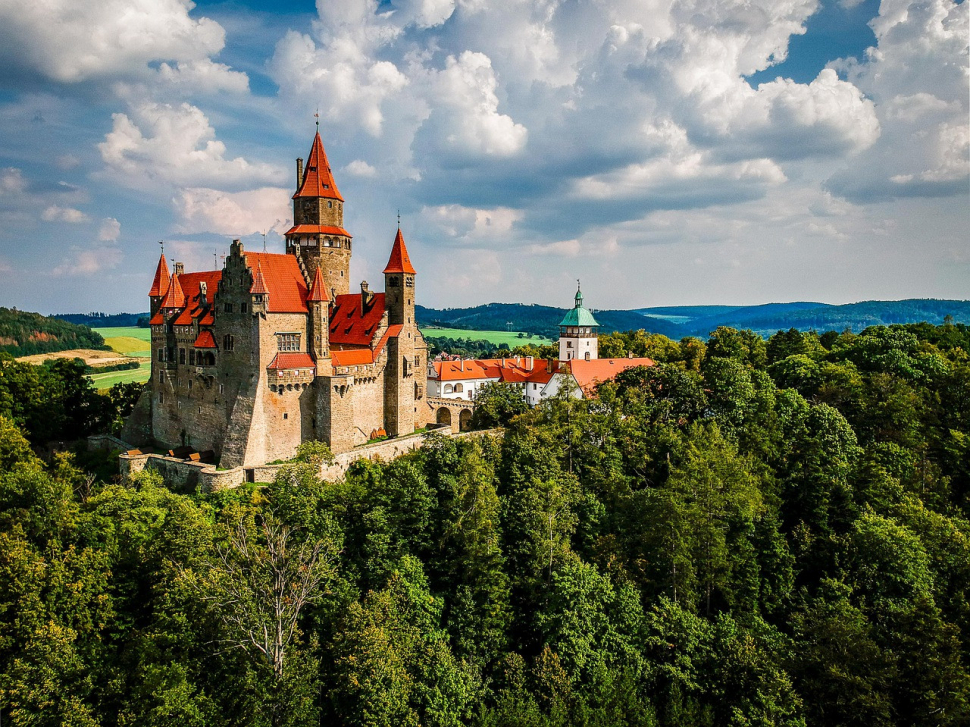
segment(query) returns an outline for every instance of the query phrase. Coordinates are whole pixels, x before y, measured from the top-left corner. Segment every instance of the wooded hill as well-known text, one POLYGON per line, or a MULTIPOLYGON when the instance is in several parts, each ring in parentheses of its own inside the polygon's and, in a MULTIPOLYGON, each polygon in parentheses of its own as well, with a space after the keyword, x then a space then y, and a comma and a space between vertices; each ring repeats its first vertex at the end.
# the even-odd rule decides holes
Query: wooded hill
POLYGON ((84 325, 78 325, 56 318, 43 316, 39 314, 0 307, 0 352, 6 352, 15 357, 75 349, 84 349, 107 350, 103 337, 84 325))
MULTIPOLYGON (((870 326, 927 322, 940 326, 949 315, 956 323, 970 323, 970 301, 922 299, 896 301, 869 301, 843 305, 831 305, 815 302, 774 303, 755 306, 682 306, 646 308, 634 310, 593 310, 602 333, 643 329, 648 333, 659 333, 676 340, 686 336, 705 338, 719 326, 750 329, 766 338, 777 331, 793 328, 803 331, 849 330, 859 332, 870 326)), ((471 308, 438 309, 416 306, 418 324, 478 330, 504 330, 510 322, 511 328, 554 338, 558 336, 558 325, 566 309, 538 305, 491 303, 471 308)))

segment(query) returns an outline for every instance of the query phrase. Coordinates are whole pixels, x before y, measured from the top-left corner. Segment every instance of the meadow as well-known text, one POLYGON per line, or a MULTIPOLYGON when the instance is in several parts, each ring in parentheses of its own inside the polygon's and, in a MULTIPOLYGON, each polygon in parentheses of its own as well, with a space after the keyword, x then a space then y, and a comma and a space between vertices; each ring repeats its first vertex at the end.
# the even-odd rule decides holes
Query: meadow
POLYGON ((474 330, 447 328, 442 328, 431 326, 423 326, 419 328, 425 336, 457 339, 480 340, 485 340, 497 346, 504 343, 511 348, 526 344, 545 345, 550 344, 550 340, 537 334, 525 333, 517 331, 479 330, 474 330))
POLYGON ((150 368, 150 329, 137 327, 105 327, 92 329, 105 339, 105 343, 115 351, 134 358, 142 359, 140 368, 88 375, 98 389, 107 389, 118 383, 142 383, 148 381, 151 375, 150 368))

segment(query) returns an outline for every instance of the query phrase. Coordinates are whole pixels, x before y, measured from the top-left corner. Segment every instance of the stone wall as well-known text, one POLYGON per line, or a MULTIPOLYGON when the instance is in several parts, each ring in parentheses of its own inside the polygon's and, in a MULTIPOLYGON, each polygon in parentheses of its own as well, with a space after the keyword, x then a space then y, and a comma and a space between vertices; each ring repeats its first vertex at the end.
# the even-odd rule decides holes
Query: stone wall
MULTIPOLYGON (((200 488, 205 491, 216 491, 236 487, 246 482, 271 482, 287 464, 265 465, 248 468, 238 467, 227 470, 219 470, 214 465, 197 463, 155 454, 129 455, 123 454, 119 457, 121 474, 126 475, 148 469, 154 470, 160 473, 168 486, 176 490, 191 491, 200 488)), ((352 463, 360 459, 381 460, 391 460, 421 447, 429 435, 425 432, 366 445, 335 455, 335 464, 322 467, 320 473, 321 479, 336 480, 344 475, 352 463)), ((447 427, 433 431, 450 436, 482 436, 499 434, 501 430, 478 431, 454 434, 447 427)))

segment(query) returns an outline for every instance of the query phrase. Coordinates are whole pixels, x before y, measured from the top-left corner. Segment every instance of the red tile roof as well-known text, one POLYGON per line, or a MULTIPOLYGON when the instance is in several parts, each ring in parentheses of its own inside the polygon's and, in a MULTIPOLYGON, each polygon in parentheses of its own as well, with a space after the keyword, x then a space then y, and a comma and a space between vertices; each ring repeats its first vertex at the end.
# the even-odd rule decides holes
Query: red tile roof
POLYGON ((160 308, 171 309, 177 309, 182 308, 185 304, 185 296, 179 281, 179 276, 173 273, 164 299, 160 308))
POLYGON ((163 325, 165 322, 164 316, 162 314, 160 309, 149 321, 149 325, 163 325))
POLYGON ((447 381, 481 379, 498 378, 498 367, 486 365, 484 362, 475 360, 466 360, 462 361, 446 361, 434 362, 434 366, 438 380, 447 381))
POLYGON ((164 297, 167 291, 169 282, 169 270, 163 253, 159 260, 152 286, 149 293, 149 297, 164 297))
POLYGON ((302 183, 292 198, 305 197, 318 197, 329 198, 344 201, 336 186, 328 160, 318 131, 314 139, 310 154, 305 167, 302 183))
POLYGON ((245 252, 246 263, 250 268, 262 273, 264 284, 268 292, 268 311, 275 313, 307 313, 306 299, 308 290, 296 257, 288 254, 245 252))
POLYGON ((574 359, 567 362, 570 370, 577 383, 586 395, 591 394, 597 384, 610 380, 623 371, 639 366, 654 366, 655 362, 648 358, 619 358, 617 359, 596 359, 588 361, 581 359, 574 359))
POLYGON ((325 234, 352 237, 344 228, 333 226, 305 224, 299 224, 289 229, 284 235, 287 236, 297 234, 325 234))
POLYGON ((329 297, 322 274, 320 266, 318 265, 315 272, 308 298, 308 302, 329 302, 329 297))
POLYGON ((332 345, 370 346, 385 311, 385 297, 383 293, 374 293, 367 310, 362 310, 360 294, 336 295, 330 314, 330 341, 332 345))
POLYGON ((193 348, 217 348, 214 336, 212 332, 208 330, 202 330, 193 344, 193 348))
POLYGON ((389 260, 383 272, 386 273, 398 273, 417 274, 411 263, 401 230, 399 228, 396 235, 389 260))
POLYGON ((212 314, 212 304, 221 279, 221 271, 202 271, 204 272, 186 273, 178 276, 180 286, 184 293, 185 300, 183 304, 184 308, 174 320, 174 325, 184 326, 191 325, 194 320, 199 319, 200 325, 212 325, 214 318, 212 314), (201 282, 206 282, 207 290, 207 307, 201 307, 201 282))
POLYGON ((315 369, 315 364, 309 353, 299 352, 278 352, 268 367, 268 369, 315 369))
POLYGON ((250 294, 259 294, 264 295, 268 293, 262 273, 260 264, 257 261, 257 268, 253 283, 250 290, 250 294))
POLYGON ((337 350, 331 351, 331 357, 332 361, 335 366, 363 365, 374 363, 374 352, 369 348, 361 348, 359 349, 337 350))

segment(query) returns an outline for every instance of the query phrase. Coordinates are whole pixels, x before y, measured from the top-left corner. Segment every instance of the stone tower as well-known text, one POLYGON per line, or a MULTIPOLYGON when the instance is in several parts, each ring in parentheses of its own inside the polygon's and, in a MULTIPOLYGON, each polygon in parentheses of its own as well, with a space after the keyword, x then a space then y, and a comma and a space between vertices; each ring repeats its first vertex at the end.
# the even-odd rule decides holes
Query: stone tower
POLYGON ((415 321, 415 280, 416 272, 410 260, 400 227, 394 242, 389 260, 383 272, 385 277, 385 308, 387 312, 389 327, 397 327, 398 333, 389 339, 387 373, 385 377, 385 419, 389 436, 413 433, 415 426, 416 370, 424 371, 425 362, 416 359, 416 345, 419 334, 415 321))
POLYGON ((150 301, 150 314, 153 318, 158 312, 162 302, 167 293, 169 282, 169 271, 163 252, 159 260, 152 286, 149 293, 150 301))
POLYGON ((578 286, 574 301, 574 308, 569 310, 560 323, 559 352, 559 361, 568 361, 574 359, 593 360, 598 358, 598 331, 599 325, 590 311, 583 306, 583 296, 578 286))
POLYGON ((319 266, 330 297, 349 293, 349 272, 351 253, 351 236, 343 227, 343 199, 336 184, 318 131, 315 136, 305 168, 302 159, 297 159, 297 189, 293 197, 293 213, 294 225, 286 234, 286 252, 297 256, 308 286, 319 266))

